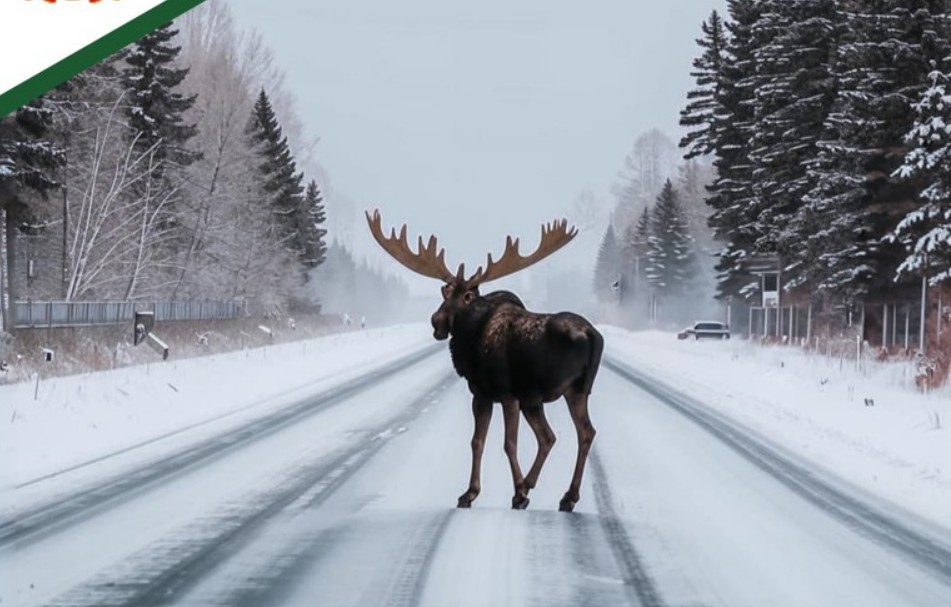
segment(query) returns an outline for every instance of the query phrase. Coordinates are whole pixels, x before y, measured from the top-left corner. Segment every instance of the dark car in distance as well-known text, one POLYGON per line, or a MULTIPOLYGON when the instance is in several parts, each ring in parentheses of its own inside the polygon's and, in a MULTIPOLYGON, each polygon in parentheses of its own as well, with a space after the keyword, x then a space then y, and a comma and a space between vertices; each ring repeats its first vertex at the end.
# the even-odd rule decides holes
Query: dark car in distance
POLYGON ((724 323, 715 321, 698 321, 691 326, 678 333, 677 337, 682 340, 692 337, 696 340, 703 339, 730 339, 730 330, 728 325, 724 323))

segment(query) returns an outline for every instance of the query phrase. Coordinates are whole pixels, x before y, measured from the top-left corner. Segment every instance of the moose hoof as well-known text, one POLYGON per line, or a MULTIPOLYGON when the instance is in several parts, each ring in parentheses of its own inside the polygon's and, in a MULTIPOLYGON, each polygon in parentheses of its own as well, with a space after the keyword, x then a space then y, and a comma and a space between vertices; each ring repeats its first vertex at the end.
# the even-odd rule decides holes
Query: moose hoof
POLYGON ((520 495, 515 495, 512 500, 512 509, 519 510, 523 510, 527 508, 530 502, 529 497, 520 495))
POLYGON ((576 502, 567 498, 563 498, 559 504, 559 511, 564 512, 573 512, 576 502))
POLYGON ((475 498, 470 492, 466 492, 458 498, 457 504, 457 508, 470 508, 475 498))

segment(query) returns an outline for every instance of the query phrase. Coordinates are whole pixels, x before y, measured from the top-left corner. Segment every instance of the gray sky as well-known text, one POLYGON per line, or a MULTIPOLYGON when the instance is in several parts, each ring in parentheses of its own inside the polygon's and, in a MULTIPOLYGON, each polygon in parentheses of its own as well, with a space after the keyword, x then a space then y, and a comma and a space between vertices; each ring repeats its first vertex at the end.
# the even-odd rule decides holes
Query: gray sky
MULTIPOLYGON (((701 21, 715 8, 722 11, 726 0, 485 0, 465 3, 440 0, 288 0, 278 3, 255 0, 228 0, 241 26, 257 28, 276 54, 310 135, 320 137, 316 156, 329 171, 334 189, 345 193, 363 208, 381 207, 385 223, 409 222, 411 234, 436 232, 452 260, 479 263, 489 249, 500 251, 506 232, 525 234, 534 244, 540 222, 565 214, 578 190, 589 185, 607 204, 609 190, 637 134, 656 126, 676 138, 678 113, 691 82, 689 72, 701 21)), ((354 247, 365 252, 371 242, 363 229, 358 230, 354 247)))

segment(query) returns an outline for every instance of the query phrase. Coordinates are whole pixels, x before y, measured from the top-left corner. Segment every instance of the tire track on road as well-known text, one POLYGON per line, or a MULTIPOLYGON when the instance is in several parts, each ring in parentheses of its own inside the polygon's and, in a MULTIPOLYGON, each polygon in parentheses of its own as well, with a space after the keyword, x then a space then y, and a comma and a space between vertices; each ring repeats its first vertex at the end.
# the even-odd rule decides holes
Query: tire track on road
POLYGON ((643 607, 665 607, 665 603, 659 591, 647 570, 642 557, 631 538, 622 519, 618 516, 603 463, 596 449, 593 449, 589 458, 595 501, 604 533, 621 571, 625 588, 634 604, 643 607))
POLYGON ((444 510, 424 520, 397 580, 390 592, 388 599, 385 603, 386 607, 418 607, 421 603, 437 549, 453 517, 455 510, 444 510))
POLYGON ((235 450, 265 437, 302 419, 328 409, 429 358, 443 349, 438 347, 430 347, 366 375, 355 378, 283 409, 272 415, 246 423, 226 433, 144 465, 101 480, 82 490, 66 496, 57 496, 53 501, 29 508, 29 512, 16 513, 0 524, 0 549, 4 549, 10 544, 37 539, 78 521, 160 482, 165 481, 186 470, 207 464, 235 450))
POLYGON ((654 380, 621 363, 605 358, 605 367, 655 397, 707 431, 745 459, 787 487, 795 493, 865 537, 887 547, 916 566, 923 569, 947 584, 951 584, 951 546, 914 529, 876 507, 832 485, 813 470, 782 454, 781 450, 756 433, 727 419, 700 402, 654 380))
MULTIPOLYGON (((312 506, 324 501, 353 474, 371 460, 403 427, 421 414, 431 403, 434 396, 459 381, 453 372, 410 404, 399 414, 363 433, 369 439, 298 469, 287 478, 278 480, 274 485, 221 508, 124 560, 120 565, 67 592, 48 605, 52 607, 154 607, 175 602, 193 585, 243 547, 252 533, 303 497, 312 506)), ((264 576, 255 580, 254 588, 241 589, 229 597, 222 597, 222 605, 262 605, 278 584, 293 575, 315 543, 301 541, 302 553, 284 559, 264 576)))

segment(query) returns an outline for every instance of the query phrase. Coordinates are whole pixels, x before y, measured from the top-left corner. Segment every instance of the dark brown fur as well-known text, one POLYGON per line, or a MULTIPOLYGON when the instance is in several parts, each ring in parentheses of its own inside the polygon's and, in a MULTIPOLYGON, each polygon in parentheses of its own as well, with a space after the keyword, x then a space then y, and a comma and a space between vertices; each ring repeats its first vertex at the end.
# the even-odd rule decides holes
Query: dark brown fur
POLYGON ((454 369, 467 380, 472 395, 475 430, 472 443, 473 466, 469 489, 459 498, 459 507, 469 507, 480 491, 480 469, 482 450, 494 402, 502 403, 506 429, 505 449, 511 465, 515 490, 512 508, 525 508, 528 503, 528 491, 534 487, 548 453, 556 440, 541 405, 565 397, 578 432, 579 450, 572 484, 560 504, 560 509, 570 511, 578 500, 583 469, 595 432, 588 417, 587 402, 599 367, 604 339, 587 320, 573 313, 539 314, 527 311, 519 298, 511 292, 500 291, 481 296, 477 289, 468 289, 462 280, 443 287, 444 302, 432 317, 435 338, 449 338, 454 369), (523 477, 516 458, 518 415, 521 411, 538 439, 539 450, 531 470, 523 477))

